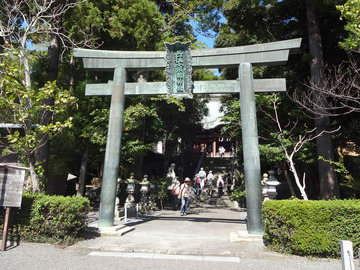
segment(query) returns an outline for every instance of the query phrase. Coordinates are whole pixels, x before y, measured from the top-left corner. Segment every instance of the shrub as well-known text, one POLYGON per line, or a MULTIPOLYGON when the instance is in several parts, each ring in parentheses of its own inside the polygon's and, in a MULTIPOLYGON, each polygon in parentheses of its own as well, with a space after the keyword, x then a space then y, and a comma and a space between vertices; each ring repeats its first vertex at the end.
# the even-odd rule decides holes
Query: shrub
POLYGON ((289 200, 283 200, 279 201, 273 200, 269 200, 263 203, 263 212, 264 234, 265 243, 273 249, 279 251, 296 255, 339 258, 340 254, 340 240, 348 240, 353 242, 354 249, 357 250, 360 246, 360 200, 354 200, 313 201, 289 200))
POLYGON ((164 180, 160 178, 158 178, 156 182, 156 188, 154 191, 154 197, 158 200, 159 200, 161 210, 165 209, 164 208, 164 203, 168 198, 169 194, 168 193, 169 180, 166 179, 164 180))
POLYGON ((240 187, 236 187, 232 192, 231 195, 230 200, 238 202, 241 207, 245 207, 246 197, 246 191, 240 187))
MULTIPOLYGON (((24 193, 23 195, 21 208, 17 210, 12 210, 10 216, 9 225, 8 238, 13 240, 21 238, 22 240, 34 242, 52 242, 65 243, 69 244, 74 242, 78 238, 82 237, 86 226, 86 218, 90 208, 88 199, 83 197, 75 197, 49 196, 41 194, 32 194, 24 193)), ((4 213, 0 213, 0 219, 4 220, 4 213)))

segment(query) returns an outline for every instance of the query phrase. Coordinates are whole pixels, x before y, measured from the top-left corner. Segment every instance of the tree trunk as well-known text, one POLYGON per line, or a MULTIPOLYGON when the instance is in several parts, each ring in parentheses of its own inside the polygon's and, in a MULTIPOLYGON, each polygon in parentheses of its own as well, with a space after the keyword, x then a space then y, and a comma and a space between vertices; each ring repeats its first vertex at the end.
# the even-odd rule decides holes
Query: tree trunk
POLYGON ((305 186, 302 185, 304 184, 301 184, 300 180, 295 167, 292 156, 288 156, 287 158, 289 163, 290 169, 292 172, 296 183, 300 191, 300 193, 304 200, 308 200, 308 197, 305 190, 305 186))
MULTIPOLYGON (((22 63, 24 67, 24 84, 27 90, 30 90, 31 88, 30 67, 29 60, 24 50, 25 46, 25 39, 24 39, 20 42, 22 43, 20 47, 20 58, 22 63)), ((27 157, 29 162, 31 180, 32 182, 32 191, 35 193, 40 191, 40 180, 38 175, 36 171, 36 160, 34 155, 30 153, 27 157)), ((31 130, 32 128, 32 124, 33 124, 31 116, 27 116, 29 118, 25 119, 25 131, 27 130, 31 130)), ((27 103, 26 105, 29 110, 31 109, 32 105, 31 99, 27 99, 27 103)))
POLYGON ((162 175, 163 179, 166 179, 168 169, 170 162, 170 147, 167 147, 167 140, 165 140, 165 147, 164 156, 163 167, 163 171, 162 175))
POLYGON ((292 196, 295 198, 297 198, 297 196, 291 180, 286 164, 287 163, 283 163, 282 165, 282 169, 284 173, 286 179, 292 196))
POLYGON ((35 168, 36 168, 35 164, 36 164, 34 156, 30 154, 29 159, 30 174, 32 182, 32 192, 35 193, 39 192, 40 190, 40 181, 37 173, 35 168))
MULTIPOLYGON (((24 50, 22 49, 20 49, 20 55, 21 63, 23 64, 24 68, 24 84, 27 91, 30 91, 31 87, 30 68, 30 64, 26 54, 24 50)), ((25 125, 26 125, 25 129, 27 130, 31 130, 33 122, 31 116, 29 115, 25 120, 25 125)), ((27 99, 26 104, 27 109, 31 110, 30 109, 32 108, 32 104, 31 99, 27 99)), ((21 47, 24 48, 26 47, 21 47)))
MULTIPOLYGON (((60 41, 56 34, 51 34, 50 45, 48 49, 48 81, 52 82, 56 81, 58 73, 59 57, 60 41)), ((49 172, 48 163, 50 142, 47 134, 40 134, 40 146, 37 150, 36 155, 36 161, 43 167, 44 171, 43 178, 50 182, 48 170, 49 172)), ((53 112, 43 109, 41 110, 41 115, 39 124, 41 125, 48 126, 52 121, 53 112)), ((43 99, 42 103, 43 105, 54 106, 54 101, 53 97, 48 99, 43 99)), ((51 183, 47 183, 47 184, 51 186, 51 183)))
MULTIPOLYGON (((311 80, 316 84, 322 84, 323 82, 324 63, 323 58, 321 36, 314 9, 314 0, 306 0, 307 20, 308 28, 309 48, 312 58, 311 65, 311 80)), ((332 199, 336 196, 339 197, 338 187, 336 174, 334 172, 334 166, 327 162, 318 159, 318 167, 320 190, 320 198, 325 200, 332 199)), ((334 154, 331 134, 327 133, 324 133, 316 139, 317 145, 317 157, 321 156, 326 160, 334 161, 334 154)), ((315 115, 315 125, 317 134, 329 129, 330 125, 330 120, 328 116, 323 116, 319 115, 315 115)), ((323 103, 326 98, 324 95, 313 97, 323 103)))
POLYGON ((103 177, 104 165, 104 158, 103 160, 100 167, 99 176, 99 183, 102 184, 103 177))
POLYGON ((87 146, 82 156, 82 160, 81 165, 79 179, 79 186, 77 192, 77 196, 84 196, 85 192, 86 182, 86 172, 88 156, 88 148, 87 146))

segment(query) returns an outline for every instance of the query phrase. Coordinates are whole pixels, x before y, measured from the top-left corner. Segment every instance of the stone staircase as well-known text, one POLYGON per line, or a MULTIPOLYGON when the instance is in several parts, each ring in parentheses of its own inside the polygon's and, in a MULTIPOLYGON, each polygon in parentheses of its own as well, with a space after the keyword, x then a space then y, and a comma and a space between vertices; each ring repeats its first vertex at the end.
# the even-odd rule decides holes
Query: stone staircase
POLYGON ((218 175, 222 175, 224 180, 224 176, 229 173, 230 174, 231 173, 232 159, 231 157, 206 157, 203 161, 201 167, 205 168, 203 169, 208 173, 210 169, 216 178, 218 175))
POLYGON ((195 197, 191 199, 191 203, 192 207, 200 208, 204 207, 206 208, 210 207, 219 208, 232 208, 234 204, 230 201, 229 196, 225 194, 220 198, 218 198, 217 188, 214 187, 212 196, 209 196, 206 191, 207 191, 206 188, 203 189, 200 195, 195 197))

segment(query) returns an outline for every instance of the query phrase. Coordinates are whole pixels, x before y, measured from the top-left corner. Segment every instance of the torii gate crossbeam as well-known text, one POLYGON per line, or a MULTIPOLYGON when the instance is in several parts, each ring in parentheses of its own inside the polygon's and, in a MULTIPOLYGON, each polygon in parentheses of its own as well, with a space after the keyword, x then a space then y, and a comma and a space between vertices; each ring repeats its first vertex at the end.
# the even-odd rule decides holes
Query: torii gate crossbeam
MULTIPOLYGON (((247 229, 250 234, 263 234, 261 215, 261 204, 262 200, 261 185, 261 175, 256 114, 256 110, 254 92, 286 91, 285 79, 271 79, 253 80, 252 65, 278 65, 287 63, 289 54, 296 52, 300 46, 301 38, 283 41, 245 46, 226 48, 199 50, 191 51, 192 63, 192 68, 208 68, 239 67, 239 79, 234 81, 218 81, 194 82, 192 94, 203 93, 213 94, 218 93, 240 93, 243 147, 245 186, 247 194, 247 210, 248 216, 247 229)), ((126 70, 161 69, 166 68, 165 52, 106 51, 82 49, 76 49, 73 56, 83 58, 84 67, 91 70, 114 71, 114 79, 106 84, 87 84, 86 89, 86 95, 111 95, 111 102, 109 123, 106 148, 98 225, 100 227, 109 227, 114 225, 114 213, 116 194, 116 183, 118 175, 121 144, 121 138, 125 95, 149 95, 166 94, 165 83, 126 83, 126 70)))

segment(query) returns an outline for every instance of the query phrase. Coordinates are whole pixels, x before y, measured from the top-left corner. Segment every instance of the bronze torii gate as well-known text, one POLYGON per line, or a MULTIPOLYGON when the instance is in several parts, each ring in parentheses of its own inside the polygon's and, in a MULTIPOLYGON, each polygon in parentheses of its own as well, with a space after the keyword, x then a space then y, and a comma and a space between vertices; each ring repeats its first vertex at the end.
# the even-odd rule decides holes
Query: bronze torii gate
MULTIPOLYGON (((244 46, 224 48, 195 50, 191 51, 191 67, 196 68, 213 68, 238 67, 239 80, 211 81, 197 81, 193 83, 192 94, 203 94, 240 93, 244 164, 245 186, 247 194, 247 210, 248 216, 247 229, 250 234, 263 234, 261 215, 261 206, 262 198, 260 160, 259 153, 255 98, 254 92, 286 91, 286 84, 285 79, 253 79, 252 65, 281 65, 287 62, 289 54, 296 52, 300 45, 302 39, 293 39, 284 41, 244 46)), ((113 80, 105 84, 87 84, 86 89, 86 95, 111 95, 111 104, 104 167, 103 181, 101 192, 98 227, 110 227, 114 225, 114 214, 116 194, 116 184, 118 176, 125 95, 148 95, 169 94, 165 82, 126 83, 126 70, 152 70, 165 69, 167 64, 165 51, 113 51, 82 49, 76 49, 73 56, 83 58, 84 67, 90 70, 98 70, 114 72, 113 80)))

